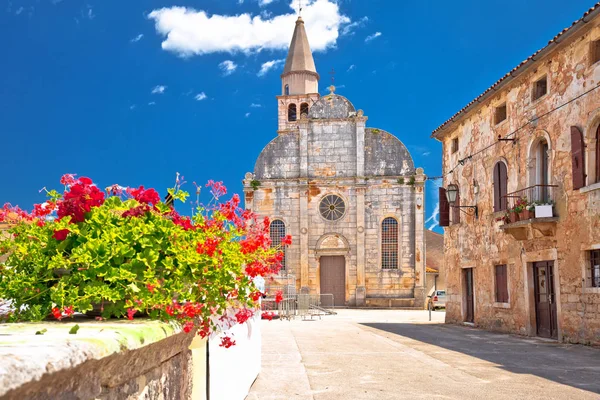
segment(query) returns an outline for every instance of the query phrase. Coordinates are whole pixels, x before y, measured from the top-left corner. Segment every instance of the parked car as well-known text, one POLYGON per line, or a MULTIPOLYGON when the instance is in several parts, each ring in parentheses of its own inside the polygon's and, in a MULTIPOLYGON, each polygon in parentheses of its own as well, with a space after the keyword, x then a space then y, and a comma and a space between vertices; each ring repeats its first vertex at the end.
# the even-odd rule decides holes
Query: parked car
POLYGON ((431 296, 427 296, 429 297, 429 306, 433 309, 431 310, 435 310, 439 308, 445 308, 446 306, 446 294, 445 290, 435 290, 431 296))

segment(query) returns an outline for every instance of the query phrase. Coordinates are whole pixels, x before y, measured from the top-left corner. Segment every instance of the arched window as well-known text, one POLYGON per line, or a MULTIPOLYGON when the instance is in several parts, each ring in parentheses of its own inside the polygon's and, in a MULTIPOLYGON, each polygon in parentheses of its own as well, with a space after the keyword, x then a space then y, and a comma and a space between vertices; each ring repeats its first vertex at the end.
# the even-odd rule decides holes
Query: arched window
MULTIPOLYGON (((286 230, 285 223, 280 220, 273 220, 270 224, 270 232, 271 246, 272 248, 277 247, 281 247, 282 242, 286 234, 286 230)), ((281 262, 282 268, 280 269, 285 270, 286 268, 286 248, 282 246, 281 250, 283 253, 283 258, 281 262)))
POLYGON ((290 104, 288 108, 288 121, 292 122, 297 120, 297 109, 296 104, 290 104))
POLYGON ((499 160, 494 167, 493 175, 494 191, 494 212, 502 211, 507 209, 507 185, 508 181, 507 172, 507 168, 505 163, 499 160))
POLYGON ((302 116, 304 114, 308 115, 309 111, 309 107, 308 103, 302 103, 300 107, 300 116, 302 116))
POLYGON ((398 223, 396 219, 391 217, 383 219, 382 226, 382 237, 381 241, 382 263, 382 269, 398 269, 398 223))
POLYGON ((289 95, 290 93, 289 86, 287 83, 285 86, 284 93, 285 95, 289 95))

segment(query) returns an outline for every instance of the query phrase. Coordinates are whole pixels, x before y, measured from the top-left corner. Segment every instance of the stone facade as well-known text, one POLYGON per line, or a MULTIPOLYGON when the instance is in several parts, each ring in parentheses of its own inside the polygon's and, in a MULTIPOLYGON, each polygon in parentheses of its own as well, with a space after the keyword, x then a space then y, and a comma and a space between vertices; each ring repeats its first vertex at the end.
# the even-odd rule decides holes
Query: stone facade
MULTIPOLYGON (((395 136, 382 130, 365 127, 367 118, 344 97, 334 93, 333 86, 330 94, 322 97, 317 93, 286 93, 284 84, 282 96, 278 96, 279 127, 278 136, 267 145, 258 158, 253 173, 245 174, 244 187, 246 209, 285 223, 286 234, 292 234, 293 244, 286 251, 285 273, 295 275, 298 289, 305 293, 323 294, 321 260, 323 256, 342 256, 344 260, 344 298, 336 301, 339 305, 362 306, 422 306, 425 274, 423 229, 425 176, 422 169, 414 167, 412 159, 406 148, 395 136), (382 221, 390 216, 398 226, 397 268, 382 269, 382 221), (336 220, 327 220, 320 211, 320 203, 329 195, 339 196, 344 202, 343 216, 336 220), (289 105, 296 106, 297 114, 289 114, 289 105), (309 106, 300 113, 302 102, 309 106)), ((286 65, 295 65, 294 58, 303 59, 302 65, 311 65, 312 56, 307 46, 299 50, 293 44, 305 41, 296 36, 306 35, 301 21, 297 26, 286 65)), ((307 75, 304 70, 296 71, 292 68, 281 75, 284 83, 307 75)), ((311 71, 310 78, 317 76, 315 71, 311 71)))
MULTIPOLYGON (((557 329, 549 335, 563 341, 600 345, 600 287, 595 287, 591 279, 591 256, 593 249, 600 249, 600 177, 596 174, 597 148, 600 120, 600 57, 600 7, 596 5, 569 29, 562 32, 544 48, 518 66, 477 99, 434 132, 432 136, 443 143, 444 186, 458 184, 461 206, 478 206, 479 219, 473 215, 473 209, 463 209, 458 223, 455 217, 457 210, 450 207, 451 221, 445 232, 445 262, 447 281, 447 322, 460 323, 469 319, 468 276, 473 273, 473 321, 475 325, 490 329, 527 335, 545 335, 543 316, 550 315, 557 329), (502 178, 493 176, 498 162, 507 167, 506 193, 533 201, 546 197, 554 201, 550 216, 543 219, 538 211, 518 222, 502 221, 506 211, 495 212, 495 187, 499 190, 502 178), (498 303, 499 280, 496 266, 506 265, 508 298, 498 303), (574 187, 581 164, 586 175, 581 188, 574 187), (578 144, 573 144, 580 132, 583 139, 583 161, 577 154, 578 144), (541 302, 543 298, 548 299, 549 313, 541 302), (553 288, 554 296, 545 297, 553 288)), ((508 209, 514 205, 515 197, 506 197, 508 209)))

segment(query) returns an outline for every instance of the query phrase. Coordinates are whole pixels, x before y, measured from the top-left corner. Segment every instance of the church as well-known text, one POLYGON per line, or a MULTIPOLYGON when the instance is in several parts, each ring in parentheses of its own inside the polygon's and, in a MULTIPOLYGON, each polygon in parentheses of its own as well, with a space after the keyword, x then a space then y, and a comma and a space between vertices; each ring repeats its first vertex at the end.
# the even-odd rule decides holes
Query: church
POLYGON ((367 127, 367 116, 331 86, 327 95, 321 96, 318 89, 319 79, 303 20, 298 17, 282 75, 281 95, 277 96, 278 118, 277 135, 259 155, 253 171, 246 174, 244 181, 245 207, 271 220, 271 238, 274 246, 287 234, 292 236, 293 244, 286 249, 283 268, 280 274, 293 277, 300 293, 329 295, 335 306, 366 307, 423 307, 425 299, 424 185, 426 177, 422 168, 415 168, 412 158, 404 144, 395 136, 381 129, 367 127))

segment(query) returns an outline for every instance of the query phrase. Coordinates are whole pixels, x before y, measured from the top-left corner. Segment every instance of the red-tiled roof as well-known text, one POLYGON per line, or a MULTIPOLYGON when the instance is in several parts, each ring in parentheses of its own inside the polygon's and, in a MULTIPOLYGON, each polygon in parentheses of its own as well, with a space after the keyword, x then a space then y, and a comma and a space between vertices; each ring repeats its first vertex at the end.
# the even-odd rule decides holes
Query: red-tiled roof
POLYGON ((494 90, 505 81, 510 79, 518 70, 535 61, 535 57, 552 45, 559 42, 557 40, 569 31, 576 25, 583 21, 590 14, 600 8, 600 2, 596 3, 596 4, 583 14, 581 18, 573 22, 570 27, 565 28, 552 39, 548 43, 545 47, 537 51, 514 68, 496 82, 489 88, 455 114, 432 132, 431 137, 435 137, 436 133, 445 128, 450 123, 454 121, 458 117, 465 112, 472 106, 479 101, 489 93, 494 90))

